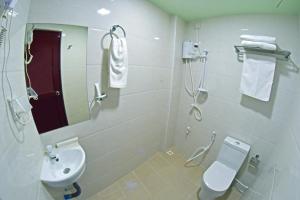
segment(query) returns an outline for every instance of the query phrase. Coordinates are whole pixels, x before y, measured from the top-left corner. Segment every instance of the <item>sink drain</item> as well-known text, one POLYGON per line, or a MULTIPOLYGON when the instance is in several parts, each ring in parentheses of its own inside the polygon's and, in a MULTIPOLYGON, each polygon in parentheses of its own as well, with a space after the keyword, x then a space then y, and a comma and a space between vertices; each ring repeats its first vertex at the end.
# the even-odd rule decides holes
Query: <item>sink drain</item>
POLYGON ((65 168, 63 171, 64 174, 68 174, 71 170, 70 168, 65 168))

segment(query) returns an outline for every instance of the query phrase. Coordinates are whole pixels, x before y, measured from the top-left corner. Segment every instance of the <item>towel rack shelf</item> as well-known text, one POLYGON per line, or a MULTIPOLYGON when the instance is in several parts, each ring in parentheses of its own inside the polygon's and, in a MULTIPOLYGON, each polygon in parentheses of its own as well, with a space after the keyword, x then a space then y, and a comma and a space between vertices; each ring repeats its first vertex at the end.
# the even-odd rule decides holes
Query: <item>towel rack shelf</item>
POLYGON ((282 50, 278 48, 278 49, 274 51, 270 50, 260 49, 262 48, 247 47, 235 45, 234 47, 236 52, 238 55, 238 57, 240 57, 246 52, 260 53, 262 54, 269 55, 273 55, 282 60, 289 60, 291 53, 290 51, 282 50))

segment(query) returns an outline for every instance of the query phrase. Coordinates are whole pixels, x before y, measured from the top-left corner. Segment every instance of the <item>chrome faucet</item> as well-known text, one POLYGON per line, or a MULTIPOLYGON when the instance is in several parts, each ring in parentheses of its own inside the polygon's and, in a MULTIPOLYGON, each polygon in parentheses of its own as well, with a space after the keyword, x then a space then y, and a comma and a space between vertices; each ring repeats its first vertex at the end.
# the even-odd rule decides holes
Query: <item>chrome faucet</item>
POLYGON ((47 152, 46 150, 46 154, 49 156, 50 160, 58 159, 57 158, 57 157, 55 153, 53 151, 53 146, 51 145, 47 145, 46 148, 47 152))

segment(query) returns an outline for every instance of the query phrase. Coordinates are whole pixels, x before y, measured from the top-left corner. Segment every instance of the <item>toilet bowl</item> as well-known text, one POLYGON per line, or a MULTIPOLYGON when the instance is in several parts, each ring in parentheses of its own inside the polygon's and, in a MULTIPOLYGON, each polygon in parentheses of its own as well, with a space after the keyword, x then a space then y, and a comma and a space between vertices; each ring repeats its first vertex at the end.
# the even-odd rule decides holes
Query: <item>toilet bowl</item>
POLYGON ((250 150, 250 146, 249 145, 230 137, 226 137, 223 144, 218 156, 217 160, 213 162, 213 164, 207 169, 203 175, 202 180, 202 186, 199 195, 200 200, 213 200, 223 195, 228 190, 232 183, 237 173, 244 161, 247 155, 250 150))

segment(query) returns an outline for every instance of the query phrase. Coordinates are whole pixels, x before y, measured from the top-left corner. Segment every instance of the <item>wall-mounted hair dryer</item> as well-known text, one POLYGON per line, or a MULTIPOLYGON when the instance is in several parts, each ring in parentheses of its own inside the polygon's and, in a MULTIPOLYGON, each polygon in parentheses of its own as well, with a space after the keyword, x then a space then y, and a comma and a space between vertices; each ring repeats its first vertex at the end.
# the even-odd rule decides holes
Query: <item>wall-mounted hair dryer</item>
POLYGON ((91 111, 92 109, 96 103, 100 104, 103 100, 107 98, 107 94, 105 93, 101 93, 100 90, 100 85, 99 83, 95 83, 94 86, 94 97, 90 103, 89 106, 91 111))
POLYGON ((107 95, 105 93, 101 93, 100 90, 100 85, 99 83, 95 83, 94 86, 95 93, 95 97, 94 97, 96 102, 100 102, 106 98, 107 98, 107 95))
POLYGON ((18 1, 19 0, 4 0, 5 4, 5 8, 9 10, 14 9, 18 1))
POLYGON ((8 19, 7 15, 9 14, 13 15, 13 10, 17 2, 17 0, 0 0, 0 16, 1 20, 0 29, 0 47, 1 47, 6 37, 7 31, 8 33, 8 28, 6 24, 8 23, 5 23, 8 19))
POLYGON ((0 0, 0 15, 1 17, 4 13, 6 11, 14 9, 14 8, 16 5, 18 1, 19 0, 0 0))

